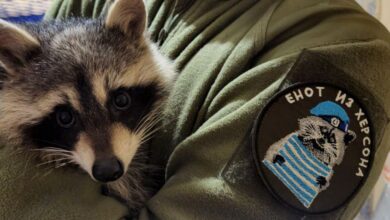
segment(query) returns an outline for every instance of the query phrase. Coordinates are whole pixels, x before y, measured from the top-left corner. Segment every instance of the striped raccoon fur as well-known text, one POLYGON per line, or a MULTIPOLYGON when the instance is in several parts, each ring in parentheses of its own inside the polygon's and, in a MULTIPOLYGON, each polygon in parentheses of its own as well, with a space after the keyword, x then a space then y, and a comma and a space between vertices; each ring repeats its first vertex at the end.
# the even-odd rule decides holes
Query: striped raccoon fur
POLYGON ((0 20, 0 140, 9 145, 20 146, 28 152, 37 152, 37 159, 63 166, 74 164, 90 175, 91 179, 105 184, 110 192, 127 202, 128 206, 133 209, 139 207, 149 195, 146 185, 147 177, 148 150, 145 144, 153 131, 164 101, 168 95, 176 74, 169 61, 160 55, 153 44, 149 40, 146 33, 146 25, 147 19, 145 6, 143 0, 118 0, 113 3, 104 19, 91 20, 73 19, 65 21, 54 21, 35 24, 13 24, 0 20))

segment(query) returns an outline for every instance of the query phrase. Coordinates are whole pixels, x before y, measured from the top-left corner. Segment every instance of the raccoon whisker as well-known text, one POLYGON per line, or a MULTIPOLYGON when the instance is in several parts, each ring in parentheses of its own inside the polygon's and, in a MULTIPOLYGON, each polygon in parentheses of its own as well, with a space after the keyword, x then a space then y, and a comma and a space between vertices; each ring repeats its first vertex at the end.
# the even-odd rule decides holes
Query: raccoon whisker
POLYGON ((58 153, 52 153, 48 152, 46 153, 42 156, 43 157, 41 158, 46 160, 52 158, 70 158, 71 156, 70 154, 58 153))
POLYGON ((142 137, 140 144, 141 145, 150 140, 151 137, 152 139, 153 134, 159 130, 159 128, 156 128, 150 131, 144 135, 142 137))
POLYGON ((67 148, 70 148, 67 146, 63 145, 53 142, 41 139, 33 139, 33 140, 41 142, 46 144, 53 145, 60 148, 64 150, 67 148))
POLYGON ((153 130, 152 132, 150 132, 141 138, 139 145, 142 145, 149 141, 153 136, 153 134, 159 129, 157 129, 153 130))
POLYGON ((50 153, 51 152, 56 153, 54 152, 63 153, 71 153, 71 151, 61 149, 55 148, 42 148, 40 149, 31 149, 31 151, 46 152, 50 153))
POLYGON ((70 152, 70 151, 65 149, 52 147, 48 147, 44 148, 41 149, 47 149, 51 150, 60 151, 70 152))
POLYGON ((41 157, 42 161, 47 162, 47 161, 51 161, 57 159, 63 158, 67 158, 66 156, 56 155, 52 155, 48 156, 44 155, 46 156, 41 157))
POLYGON ((45 177, 49 175, 53 172, 54 169, 52 169, 48 168, 48 171, 41 176, 44 177, 45 177))
POLYGON ((135 130, 136 132, 134 133, 139 133, 140 130, 144 130, 146 127, 153 126, 159 121, 161 120, 158 116, 158 111, 155 110, 155 111, 150 112, 149 114, 144 117, 136 128, 135 130))
POLYGON ((71 163, 69 162, 65 162, 60 164, 59 164, 55 166, 56 169, 59 168, 63 167, 71 163))
POLYGON ((57 154, 54 154, 50 155, 46 155, 42 157, 43 162, 50 163, 52 163, 64 160, 71 160, 72 158, 68 155, 61 155, 57 154))
POLYGON ((140 129, 143 130, 147 130, 156 125, 160 120, 160 118, 154 117, 150 117, 150 119, 146 121, 145 122, 141 127, 140 125, 140 129))
POLYGON ((48 162, 41 163, 36 165, 37 168, 48 165, 57 163, 54 161, 46 161, 48 162))
POLYGON ((66 166, 66 165, 75 164, 77 165, 75 161, 71 158, 66 158, 67 159, 69 160, 65 160, 65 159, 64 157, 64 160, 54 161, 53 161, 56 165, 55 164, 54 168, 58 168, 66 166))
MULTIPOLYGON (((62 163, 58 165, 54 166, 54 168, 51 166, 47 166, 45 169, 49 170, 41 176, 44 177, 45 177, 53 172, 53 170, 57 168, 63 167, 64 166, 68 164, 70 164, 70 162, 65 162, 63 163, 62 163)), ((38 176, 34 176, 33 178, 37 177, 38 176)))
POLYGON ((148 122, 151 120, 149 119, 150 120, 146 120, 135 129, 135 133, 137 134, 141 132, 145 132, 147 130, 151 128, 149 127, 154 127, 152 126, 156 124, 157 123, 153 123, 154 119, 152 122, 148 122))
POLYGON ((149 136, 155 133, 160 127, 161 126, 156 126, 160 120, 161 119, 157 119, 153 121, 148 124, 147 124, 143 127, 140 129, 139 129, 138 133, 141 132, 143 133, 143 136, 144 138, 149 136))
POLYGON ((143 127, 145 123, 149 120, 150 120, 151 117, 153 117, 153 113, 152 112, 146 115, 146 116, 141 119, 141 121, 140 121, 135 129, 137 132, 139 128, 143 127))
POLYGON ((149 141, 153 136, 153 134, 159 129, 156 129, 154 130, 141 138, 140 143, 140 145, 142 145, 149 141))
POLYGON ((155 127, 155 125, 159 123, 161 121, 161 117, 160 119, 157 115, 154 117, 150 119, 152 120, 148 121, 148 123, 144 126, 144 130, 145 128, 146 130, 152 128, 150 127, 155 127))
POLYGON ((145 136, 152 132, 152 133, 159 129, 160 127, 161 126, 156 126, 156 124, 152 125, 149 125, 140 130, 144 135, 145 136))
POLYGON ((68 153, 54 152, 46 151, 48 152, 44 152, 45 154, 41 157, 44 159, 50 157, 70 157, 71 155, 72 154, 68 153))
POLYGON ((42 152, 46 152, 61 153, 69 154, 72 152, 70 151, 59 150, 53 149, 43 149, 39 151, 42 152))
POLYGON ((57 163, 63 161, 70 160, 70 158, 61 158, 54 160, 46 161, 37 165, 37 167, 38 167, 49 164, 53 163, 57 163))
POLYGON ((51 149, 40 149, 38 150, 31 150, 33 151, 37 151, 43 153, 52 153, 71 154, 71 152, 69 151, 63 151, 51 149))
POLYGON ((49 163, 62 161, 66 160, 70 160, 72 158, 65 157, 61 157, 63 158, 59 158, 51 160, 41 163, 41 164, 45 164, 49 163))
POLYGON ((137 132, 140 128, 144 126, 145 123, 149 120, 150 120, 151 116, 152 118, 154 114, 155 113, 151 112, 150 113, 144 116, 138 124, 135 129, 136 132, 134 133, 138 133, 137 132))

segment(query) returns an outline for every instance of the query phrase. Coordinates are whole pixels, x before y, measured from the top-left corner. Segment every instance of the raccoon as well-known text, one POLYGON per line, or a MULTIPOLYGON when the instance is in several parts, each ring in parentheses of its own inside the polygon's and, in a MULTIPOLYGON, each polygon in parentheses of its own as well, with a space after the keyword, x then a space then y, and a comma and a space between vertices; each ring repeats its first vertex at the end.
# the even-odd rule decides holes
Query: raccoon
POLYGON ((330 167, 341 164, 348 144, 352 142, 356 138, 356 134, 353 131, 349 130, 346 132, 340 130, 336 128, 326 121, 319 117, 315 116, 310 116, 299 120, 299 127, 298 138, 302 141, 303 145, 307 147, 312 154, 326 165, 330 167))
POLYGON ((17 146, 26 152, 36 155, 37 160, 61 166, 70 167, 75 166, 86 172, 93 180, 103 183, 107 191, 125 201, 131 209, 138 209, 150 194, 146 183, 148 179, 148 165, 149 150, 145 143, 151 136, 160 116, 161 109, 169 93, 177 74, 170 61, 159 53, 156 46, 149 40, 146 30, 147 16, 143 0, 116 0, 112 5, 104 18, 94 20, 80 19, 44 22, 36 24, 12 24, 0 19, 0 140, 6 144, 17 146))
POLYGON ((356 135, 352 130, 343 131, 329 123, 329 122, 317 116, 307 116, 309 117, 302 118, 298 120, 299 130, 291 133, 277 142, 270 146, 264 159, 268 161, 282 165, 286 162, 285 158, 280 153, 281 149, 285 148, 286 143, 300 142, 308 151, 313 156, 326 166, 330 168, 330 172, 328 176, 317 176, 316 179, 321 191, 325 190, 329 186, 329 182, 333 174, 333 167, 340 164, 343 160, 347 145, 353 141, 356 137, 356 135))

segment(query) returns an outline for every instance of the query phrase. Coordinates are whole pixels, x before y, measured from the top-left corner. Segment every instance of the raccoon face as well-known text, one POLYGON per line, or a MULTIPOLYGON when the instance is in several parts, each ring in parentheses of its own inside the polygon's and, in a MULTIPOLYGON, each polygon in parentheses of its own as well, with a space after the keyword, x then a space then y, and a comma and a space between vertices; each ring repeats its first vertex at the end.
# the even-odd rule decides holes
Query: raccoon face
POLYGON ((161 56, 145 36, 146 12, 143 0, 117 0, 110 9, 106 19, 100 20, 75 20, 18 26, 0 20, 0 134, 1 140, 46 153, 41 157, 47 159, 54 155, 55 160, 64 164, 76 163, 94 179, 103 182, 116 181, 126 172, 137 150, 149 137, 158 118, 159 110, 167 95, 175 77, 175 72, 168 61, 161 56))
POLYGON ((347 145, 354 140, 356 135, 353 131, 344 132, 339 129, 334 127, 326 121, 319 117, 314 116, 310 116, 299 120, 299 128, 298 134, 301 139, 303 143, 313 154, 315 156, 326 164, 332 167, 336 164, 341 164, 347 145))

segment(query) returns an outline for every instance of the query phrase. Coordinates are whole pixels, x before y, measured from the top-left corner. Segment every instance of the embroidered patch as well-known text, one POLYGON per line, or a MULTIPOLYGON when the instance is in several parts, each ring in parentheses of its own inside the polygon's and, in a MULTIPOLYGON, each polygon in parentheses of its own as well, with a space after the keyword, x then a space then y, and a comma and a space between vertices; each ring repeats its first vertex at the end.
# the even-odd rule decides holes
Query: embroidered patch
POLYGON ((363 107, 357 98, 343 89, 327 84, 319 84, 307 83, 290 87, 281 92, 274 97, 259 116, 253 131, 253 148, 258 169, 263 180, 274 196, 283 203, 297 210, 312 214, 328 212, 340 207, 356 193, 368 175, 374 151, 374 144, 373 131, 370 120, 363 107))

